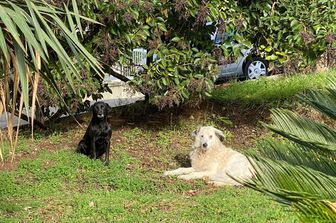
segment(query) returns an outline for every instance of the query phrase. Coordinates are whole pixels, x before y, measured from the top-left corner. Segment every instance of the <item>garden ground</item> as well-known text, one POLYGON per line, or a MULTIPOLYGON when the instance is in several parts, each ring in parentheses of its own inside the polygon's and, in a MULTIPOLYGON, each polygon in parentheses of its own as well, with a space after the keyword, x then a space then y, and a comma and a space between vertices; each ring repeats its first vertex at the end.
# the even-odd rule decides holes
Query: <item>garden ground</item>
MULTIPOLYGON (((95 161, 75 153, 75 147, 82 136, 89 119, 88 115, 80 117, 83 128, 79 127, 71 119, 64 119, 47 131, 36 131, 33 142, 28 131, 23 130, 17 150, 17 158, 13 163, 2 166, 0 170, 0 222, 296 222, 297 218, 290 210, 258 192, 242 187, 226 187, 216 188, 206 184, 201 180, 187 182, 172 178, 162 177, 162 171, 189 164, 188 155, 191 142, 190 132, 200 125, 214 125, 223 130, 226 137, 226 144, 242 152, 254 148, 258 141, 274 135, 262 127, 261 122, 269 122, 270 109, 276 107, 286 107, 318 120, 322 118, 291 98, 296 92, 303 91, 302 86, 310 89, 311 85, 303 85, 302 78, 285 85, 301 87, 288 95, 281 95, 283 87, 279 87, 276 93, 267 94, 266 89, 271 93, 282 80, 272 83, 264 83, 262 88, 258 87, 264 80, 257 82, 235 83, 228 87, 216 89, 212 100, 205 102, 196 109, 189 106, 158 113, 139 114, 139 110, 117 111, 112 113, 110 119, 113 126, 111 161, 110 166, 104 166, 101 161, 95 161), (249 91, 261 94, 252 101, 249 91), (265 94, 279 97, 263 101, 265 94), (233 93, 237 96, 234 100, 227 96, 233 93), (236 92, 236 87, 242 90, 236 92)), ((322 87, 327 75, 314 77, 314 87, 322 87)), ((290 92, 289 88, 283 92, 290 92)))

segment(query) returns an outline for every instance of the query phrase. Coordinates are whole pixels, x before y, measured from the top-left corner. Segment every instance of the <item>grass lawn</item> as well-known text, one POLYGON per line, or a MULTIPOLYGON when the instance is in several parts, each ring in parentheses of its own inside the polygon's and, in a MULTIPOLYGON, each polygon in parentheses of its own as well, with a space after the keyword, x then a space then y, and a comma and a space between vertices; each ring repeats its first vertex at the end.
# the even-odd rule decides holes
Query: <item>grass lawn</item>
POLYGON ((287 100, 292 98, 299 92, 304 92, 304 90, 314 88, 320 89, 325 87, 327 82, 327 77, 336 77, 336 70, 331 70, 323 72, 312 74, 304 74, 288 76, 281 76, 278 78, 262 78, 257 81, 253 81, 234 82, 226 88, 220 87, 214 90, 212 94, 212 98, 214 101, 225 102, 234 102, 250 104, 261 103, 268 103, 277 102, 280 100, 287 100))
POLYGON ((67 125, 67 129, 49 135, 42 132, 36 132, 37 139, 32 141, 28 137, 22 137, 19 142, 18 153, 25 157, 16 163, 15 167, 0 171, 0 222, 295 222, 296 218, 294 214, 269 198, 251 189, 228 187, 216 188, 205 184, 203 180, 187 182, 173 178, 162 177, 163 171, 181 166, 189 150, 191 130, 196 127, 195 116, 180 121, 171 126, 136 126, 130 125, 114 127, 113 138, 112 160, 109 166, 104 166, 100 160, 94 161, 82 155, 77 154, 73 151, 84 130, 78 127, 67 125))
MULTIPOLYGON (((28 132, 23 131, 19 141, 17 156, 13 166, 0 166, 0 222, 231 222, 253 222, 257 223, 274 222, 298 222, 296 216, 288 208, 253 190, 242 187, 227 187, 215 188, 200 180, 188 182, 162 176, 164 171, 186 165, 191 142, 190 132, 200 125, 214 125, 223 130, 226 137, 226 144, 242 152, 246 149, 253 149, 257 140, 273 136, 260 125, 260 121, 269 121, 269 106, 240 106, 245 103, 249 105, 271 102, 271 107, 276 106, 278 101, 290 98, 296 93, 311 87, 324 88, 328 75, 336 75, 335 71, 315 75, 291 77, 285 79, 238 82, 215 90, 213 96, 214 103, 207 103, 199 109, 184 108, 154 115, 149 115, 142 121, 133 123, 127 118, 120 121, 117 116, 111 117, 113 128, 111 162, 109 166, 104 166, 100 160, 94 161, 73 151, 86 130, 64 120, 51 131, 39 131, 35 133, 35 141, 31 140, 28 132)), ((302 110, 302 105, 298 111, 309 117, 310 111, 302 110)), ((84 117, 84 126, 89 122, 88 117, 84 117)))

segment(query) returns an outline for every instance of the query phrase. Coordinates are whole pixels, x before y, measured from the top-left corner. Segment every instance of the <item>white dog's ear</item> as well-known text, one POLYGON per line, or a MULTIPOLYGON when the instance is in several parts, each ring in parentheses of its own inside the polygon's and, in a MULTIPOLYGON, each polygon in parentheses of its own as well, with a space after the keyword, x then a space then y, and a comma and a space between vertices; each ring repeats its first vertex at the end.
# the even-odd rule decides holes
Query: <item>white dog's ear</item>
POLYGON ((198 127, 197 129, 193 131, 191 135, 193 136, 191 137, 196 137, 196 136, 199 132, 201 127, 198 127))
POLYGON ((225 138, 224 133, 222 131, 215 128, 214 127, 215 133, 215 135, 219 138, 221 142, 224 142, 225 138))

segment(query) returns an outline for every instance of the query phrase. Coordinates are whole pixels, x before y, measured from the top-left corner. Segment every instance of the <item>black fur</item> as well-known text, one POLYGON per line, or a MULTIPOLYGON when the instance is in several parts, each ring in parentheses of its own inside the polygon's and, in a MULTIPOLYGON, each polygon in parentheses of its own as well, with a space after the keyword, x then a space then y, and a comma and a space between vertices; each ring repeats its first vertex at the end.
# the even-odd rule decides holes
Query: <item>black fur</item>
POLYGON ((105 164, 108 165, 109 161, 110 139, 111 139, 112 131, 111 125, 107 122, 107 115, 110 107, 107 103, 101 102, 97 102, 91 107, 93 115, 90 123, 83 138, 79 143, 77 147, 77 152, 84 154, 88 156, 92 159, 100 158, 105 153, 105 164))

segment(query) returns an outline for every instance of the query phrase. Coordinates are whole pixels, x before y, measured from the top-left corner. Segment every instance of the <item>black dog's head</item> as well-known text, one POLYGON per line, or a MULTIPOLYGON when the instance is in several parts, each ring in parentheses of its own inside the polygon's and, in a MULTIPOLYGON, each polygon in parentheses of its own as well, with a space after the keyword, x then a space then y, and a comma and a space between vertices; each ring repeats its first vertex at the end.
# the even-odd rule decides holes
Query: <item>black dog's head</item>
POLYGON ((109 110, 110 108, 110 107, 107 103, 103 102, 99 101, 101 102, 96 102, 96 103, 92 105, 93 118, 96 118, 101 120, 102 119, 106 118, 109 110))

